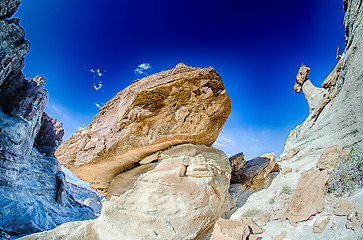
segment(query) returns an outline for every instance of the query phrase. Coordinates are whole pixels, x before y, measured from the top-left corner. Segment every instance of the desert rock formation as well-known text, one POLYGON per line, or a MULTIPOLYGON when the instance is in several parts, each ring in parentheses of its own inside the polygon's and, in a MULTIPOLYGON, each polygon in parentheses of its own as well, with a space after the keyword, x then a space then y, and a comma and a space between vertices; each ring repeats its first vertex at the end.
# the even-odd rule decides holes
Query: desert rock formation
POLYGON ((69 140, 62 143, 55 154, 59 161, 82 179, 90 182, 91 187, 102 193, 113 194, 107 191, 112 182, 119 174, 127 171, 139 165, 141 160, 157 152, 172 146, 185 143, 200 144, 210 146, 214 143, 226 120, 231 110, 231 102, 220 77, 212 67, 203 69, 190 67, 179 63, 174 69, 158 73, 138 80, 118 94, 103 106, 86 129, 76 132, 69 140))
MULTIPOLYGON (((62 125, 43 112, 48 96, 47 92, 43 87, 45 80, 41 75, 31 79, 25 79, 22 70, 24 63, 23 56, 29 52, 30 44, 24 38, 24 31, 19 24, 19 19, 10 19, 0 20, 0 150, 0 235, 5 238, 51 229, 62 223, 73 220, 82 220, 96 217, 91 208, 77 202, 67 193, 65 179, 59 163, 53 154, 63 136, 62 125)), ((0 19, 8 18, 16 11, 21 1, 11 0, 1 0, 0 5, 0 19)))
POLYGON ((362 85, 363 81, 363 18, 363 6, 361 0, 344 1, 346 11, 344 22, 346 29, 346 48, 340 59, 324 81, 323 88, 314 87, 313 83, 314 79, 307 79, 306 70, 299 69, 295 90, 299 90, 300 86, 309 104, 309 115, 303 123, 292 130, 285 144, 284 151, 277 160, 285 172, 276 176, 269 187, 254 193, 247 198, 245 202, 229 219, 236 220, 249 213, 257 215, 266 212, 271 214, 271 218, 264 228, 264 232, 260 236, 264 239, 305 239, 328 239, 332 236, 341 239, 358 239, 362 234, 362 228, 357 227, 360 222, 359 217, 363 207, 362 201, 363 193, 361 189, 350 195, 346 200, 357 208, 343 211, 339 199, 333 196, 327 195, 323 196, 327 174, 315 167, 329 171, 330 165, 334 165, 338 154, 336 150, 340 153, 348 152, 353 148, 357 151, 363 151, 363 109, 362 105, 363 99, 362 85), (303 185, 317 189, 303 193, 303 185), (348 219, 334 214, 340 211, 348 215, 348 219), (314 211, 310 209, 314 195, 316 203, 314 211), (297 201, 298 195, 309 199, 297 201), (310 182, 312 184, 303 184, 304 178, 306 183, 310 182), (315 231, 321 233, 314 233, 314 225, 315 221, 315 231), (295 218, 299 211, 301 215, 295 218), (311 179, 306 178, 310 175, 311 179))

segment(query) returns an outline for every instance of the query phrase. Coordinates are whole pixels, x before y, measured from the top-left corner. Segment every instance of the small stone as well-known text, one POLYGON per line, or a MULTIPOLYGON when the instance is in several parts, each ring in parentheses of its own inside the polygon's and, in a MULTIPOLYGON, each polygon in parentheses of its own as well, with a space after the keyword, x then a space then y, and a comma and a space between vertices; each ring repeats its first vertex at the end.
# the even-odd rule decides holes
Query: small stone
POLYGON ((335 221, 333 221, 331 227, 332 231, 333 230, 337 229, 337 222, 335 221))
POLYGON ((281 240, 285 238, 287 234, 287 231, 284 231, 282 232, 278 235, 273 238, 273 240, 281 240))
POLYGON ((326 149, 321 155, 316 166, 318 168, 321 170, 325 170, 325 169, 329 171, 333 169, 334 167, 338 162, 340 158, 347 155, 347 153, 339 146, 337 144, 326 149))
POLYGON ((281 172, 283 175, 287 175, 286 174, 291 172, 292 170, 292 168, 290 167, 284 167, 281 172))
POLYGON ((246 240, 250 234, 250 230, 246 224, 240 221, 231 220, 227 219, 219 218, 216 222, 214 226, 213 232, 211 238, 211 240, 219 240, 223 239, 228 240, 246 240))
POLYGON ((259 236, 254 234, 250 234, 248 238, 248 240, 259 240, 263 238, 259 236))
POLYGON ((346 226, 347 229, 351 229, 351 230, 355 231, 360 228, 361 228, 362 223, 360 222, 356 216, 353 217, 347 221, 346 226))
POLYGON ((314 233, 322 233, 325 229, 330 220, 330 217, 325 217, 327 218, 318 218, 314 223, 314 227, 313 229, 314 233))
POLYGON ((348 216, 351 212, 355 212, 357 210, 357 206, 345 200, 342 200, 338 202, 334 205, 334 214, 337 216, 348 216))
POLYGON ((266 225, 269 221, 271 217, 271 213, 265 212, 261 214, 252 218, 252 219, 257 225, 261 227, 266 225))

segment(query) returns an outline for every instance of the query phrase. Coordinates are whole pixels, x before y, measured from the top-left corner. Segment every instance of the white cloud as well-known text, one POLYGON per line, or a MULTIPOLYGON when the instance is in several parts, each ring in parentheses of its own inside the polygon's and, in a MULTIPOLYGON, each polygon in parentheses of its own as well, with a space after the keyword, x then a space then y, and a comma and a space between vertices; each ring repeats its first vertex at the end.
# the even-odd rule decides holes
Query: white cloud
POLYGON ((101 104, 95 103, 95 106, 99 108, 103 107, 100 105, 101 104))
POLYGON ((84 124, 83 126, 81 126, 77 127, 77 130, 80 131, 85 129, 86 128, 84 124))
POLYGON ((102 86, 102 82, 101 80, 98 84, 94 83, 93 86, 96 91, 98 91, 102 89, 103 85, 102 86))
POLYGON ((150 72, 152 67, 151 66, 149 63, 141 63, 143 64, 139 64, 137 68, 134 71, 136 75, 145 75, 145 76, 149 75, 150 72))
POLYGON ((93 78, 94 79, 99 79, 99 80, 93 83, 93 87, 96 91, 100 91, 100 89, 103 93, 103 81, 99 78, 103 76, 103 73, 101 72, 106 72, 106 70, 96 69, 96 70, 92 68, 93 69, 90 69, 91 74, 92 72, 93 78))
POLYGON ((96 74, 100 77, 102 77, 102 73, 101 73, 100 69, 97 69, 96 74))
MULTIPOLYGON (((219 135, 216 141, 213 145, 217 148, 221 148, 229 146, 227 145, 234 142, 233 141, 233 140, 223 135, 219 135)), ((224 132, 225 132, 225 130, 221 131, 224 132)))

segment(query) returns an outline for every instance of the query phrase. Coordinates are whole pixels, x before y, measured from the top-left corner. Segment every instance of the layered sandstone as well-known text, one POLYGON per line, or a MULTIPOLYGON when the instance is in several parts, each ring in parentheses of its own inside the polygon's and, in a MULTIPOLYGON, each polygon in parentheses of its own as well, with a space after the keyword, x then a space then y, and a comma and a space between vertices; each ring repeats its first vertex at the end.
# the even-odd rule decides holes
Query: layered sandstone
POLYGON ((224 124, 231 110, 231 102, 218 73, 211 67, 203 69, 190 67, 180 63, 173 69, 158 73, 136 81, 117 95, 103 106, 86 129, 76 132, 69 140, 62 143, 55 153, 58 160, 82 179, 90 182, 91 187, 105 194, 113 180, 120 174, 139 165, 141 160, 148 156, 172 146, 185 143, 202 144, 209 146, 213 144, 224 124))

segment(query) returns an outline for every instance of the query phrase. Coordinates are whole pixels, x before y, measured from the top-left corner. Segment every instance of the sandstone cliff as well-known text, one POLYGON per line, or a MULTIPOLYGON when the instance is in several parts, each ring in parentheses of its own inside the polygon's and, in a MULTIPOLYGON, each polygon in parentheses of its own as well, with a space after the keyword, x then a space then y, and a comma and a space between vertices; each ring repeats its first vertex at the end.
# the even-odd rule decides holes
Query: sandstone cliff
POLYGON ((183 64, 179 64, 173 69, 158 73, 136 81, 117 95, 103 106, 86 129, 76 132, 69 140, 62 143, 55 154, 59 161, 82 179, 88 181, 94 189, 112 196, 114 191, 108 191, 110 185, 119 185, 111 182, 117 181, 117 176, 140 165, 140 161, 146 157, 154 158, 150 162, 158 158, 153 154, 172 146, 184 143, 203 144, 209 146, 213 144, 222 128, 231 110, 231 103, 220 77, 212 67, 204 69, 189 67, 183 64))
MULTIPOLYGON (((62 223, 73 220, 80 220, 94 218, 95 216, 91 208, 77 202, 66 192, 66 183, 58 161, 53 154, 63 136, 62 125, 43 112, 48 96, 47 92, 43 87, 45 80, 42 76, 38 76, 33 79, 26 79, 22 73, 24 62, 23 56, 28 53, 30 46, 29 42, 24 39, 24 30, 20 27, 18 19, 6 19, 0 21, 0 237, 15 236, 51 229, 62 223)), ((11 0, 1 0, 0 5, 0 19, 8 18, 16 11, 21 1, 11 0)))

